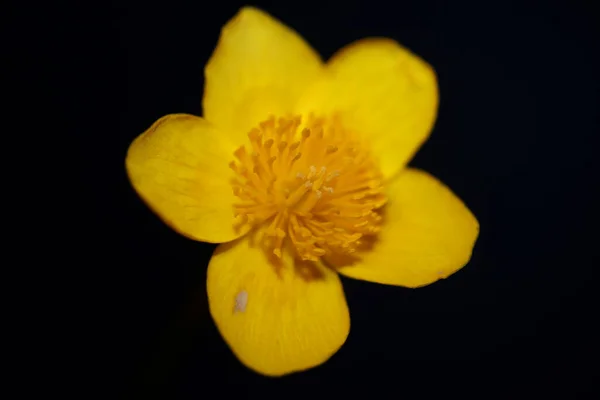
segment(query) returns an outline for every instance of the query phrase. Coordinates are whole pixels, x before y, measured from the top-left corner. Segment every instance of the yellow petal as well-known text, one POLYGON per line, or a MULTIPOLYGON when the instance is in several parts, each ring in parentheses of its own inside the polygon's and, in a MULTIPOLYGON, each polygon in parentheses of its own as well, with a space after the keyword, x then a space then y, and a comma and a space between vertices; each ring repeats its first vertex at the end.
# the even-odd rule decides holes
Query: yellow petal
POLYGON ((207 289, 211 314, 221 334, 231 349, 243 364, 255 371, 268 376, 278 376, 307 369, 324 363, 343 345, 349 332, 350 319, 340 279, 335 272, 322 266, 303 262, 293 263, 291 258, 284 258, 283 264, 276 266, 269 263, 263 251, 253 247, 251 234, 237 241, 219 246, 211 259, 207 274, 207 289))
POLYGON ((219 243, 235 239, 245 232, 234 230, 233 204, 236 200, 230 182, 234 172, 227 166, 233 157, 234 146, 229 142, 228 135, 218 131, 202 118, 183 114, 174 114, 163 117, 157 121, 145 132, 134 140, 129 149, 126 160, 126 168, 133 187, 151 208, 169 225, 178 232, 196 240, 219 243))
POLYGON ((323 66, 319 55, 295 32, 264 12, 252 7, 246 7, 241 9, 237 15, 224 26, 217 46, 205 69, 205 89, 203 101, 204 117, 212 123, 238 133, 243 137, 248 131, 270 115, 284 115, 290 113, 299 96, 321 71, 323 66))
POLYGON ((434 70, 424 61, 392 40, 386 39, 364 39, 342 49, 328 62, 324 76, 309 88, 297 105, 297 112, 302 113, 314 112, 318 114, 329 113, 338 113, 347 127, 363 135, 370 143, 372 151, 379 159, 381 168, 385 177, 392 177, 405 166, 429 135, 437 115, 438 97, 437 81, 434 70))
MULTIPOLYGON (((414 169, 407 169, 391 182, 388 190, 389 202, 386 208, 383 226, 377 240, 369 251, 361 253, 362 260, 356 262, 352 265, 338 268, 340 273, 353 278, 380 283, 414 288, 427 285, 452 274, 464 266, 470 259, 479 231, 478 221, 460 199, 453 194, 449 188, 427 173, 414 169)), ((332 261, 341 265, 340 260, 332 261)))

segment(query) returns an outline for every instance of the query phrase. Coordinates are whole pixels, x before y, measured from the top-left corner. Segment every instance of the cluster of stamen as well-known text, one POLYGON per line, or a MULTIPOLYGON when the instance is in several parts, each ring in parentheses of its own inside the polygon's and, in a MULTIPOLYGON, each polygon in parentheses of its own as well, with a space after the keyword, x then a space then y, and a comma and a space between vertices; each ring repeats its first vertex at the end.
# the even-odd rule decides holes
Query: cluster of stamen
POLYGON ((326 120, 310 117, 303 126, 300 117, 276 119, 272 116, 248 133, 250 145, 238 148, 234 153, 236 160, 229 164, 237 175, 232 182, 234 193, 241 201, 234 206, 237 227, 248 224, 254 227, 262 227, 262 245, 266 251, 280 258, 285 247, 290 247, 300 259, 316 261, 324 255, 354 253, 365 237, 379 232, 382 218, 379 212, 386 202, 382 186, 382 176, 366 148, 334 118, 326 120))

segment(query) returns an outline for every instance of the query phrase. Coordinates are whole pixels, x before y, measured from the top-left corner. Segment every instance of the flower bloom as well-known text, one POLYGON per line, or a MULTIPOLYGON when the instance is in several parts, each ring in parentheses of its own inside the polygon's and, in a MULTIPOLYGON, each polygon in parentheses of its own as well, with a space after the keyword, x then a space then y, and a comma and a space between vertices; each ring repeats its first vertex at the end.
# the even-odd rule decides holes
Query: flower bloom
POLYGON ((244 7, 223 29, 217 46, 205 69, 204 117, 178 114, 161 118, 131 144, 125 163, 132 185, 143 199, 171 228, 192 239, 219 244, 208 266, 207 290, 211 314, 223 338, 242 363, 263 375, 278 376, 313 367, 326 361, 344 344, 350 329, 349 313, 338 273, 352 278, 413 288, 423 286, 454 273, 469 261, 479 230, 477 219, 449 189, 428 173, 407 167, 408 162, 430 133, 437 113, 438 95, 435 73, 428 64, 390 39, 365 39, 343 48, 326 64, 298 34, 260 10, 244 7))

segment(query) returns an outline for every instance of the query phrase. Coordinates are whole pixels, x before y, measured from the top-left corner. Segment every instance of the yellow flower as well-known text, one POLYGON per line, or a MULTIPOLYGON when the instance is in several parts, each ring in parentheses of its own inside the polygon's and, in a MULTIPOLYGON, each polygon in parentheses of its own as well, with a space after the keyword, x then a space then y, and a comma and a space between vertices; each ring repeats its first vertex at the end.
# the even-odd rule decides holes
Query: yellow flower
POLYGON ((454 273, 469 261, 479 228, 476 218, 448 188, 427 173, 405 166, 428 136, 437 114, 438 94, 435 73, 428 64, 390 39, 364 39, 342 49, 326 64, 297 33, 258 9, 244 7, 223 29, 218 44, 205 70, 204 117, 180 114, 164 116, 131 143, 125 164, 132 184, 141 197, 170 227, 192 239, 221 244, 215 251, 208 268, 207 290, 211 315, 228 345, 245 366, 265 375, 278 376, 317 366, 332 356, 344 344, 350 329, 349 313, 338 273, 352 278, 413 288, 423 286, 454 273))

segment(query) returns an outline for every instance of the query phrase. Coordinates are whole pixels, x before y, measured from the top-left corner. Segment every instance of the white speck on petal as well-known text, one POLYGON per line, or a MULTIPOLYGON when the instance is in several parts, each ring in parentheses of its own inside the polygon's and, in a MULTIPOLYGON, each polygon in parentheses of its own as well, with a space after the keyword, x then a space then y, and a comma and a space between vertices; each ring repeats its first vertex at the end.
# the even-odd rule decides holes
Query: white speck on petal
POLYGON ((235 302, 234 312, 244 312, 246 308, 248 300, 248 295, 247 291, 243 290, 236 295, 235 302))

